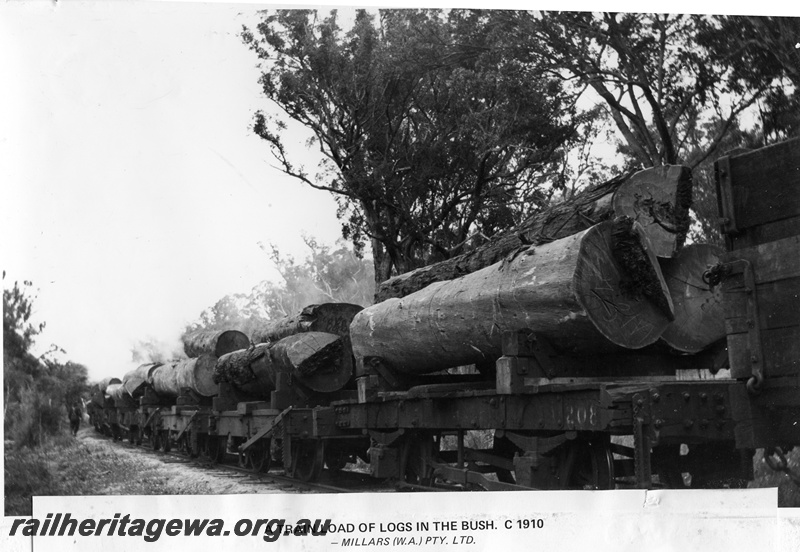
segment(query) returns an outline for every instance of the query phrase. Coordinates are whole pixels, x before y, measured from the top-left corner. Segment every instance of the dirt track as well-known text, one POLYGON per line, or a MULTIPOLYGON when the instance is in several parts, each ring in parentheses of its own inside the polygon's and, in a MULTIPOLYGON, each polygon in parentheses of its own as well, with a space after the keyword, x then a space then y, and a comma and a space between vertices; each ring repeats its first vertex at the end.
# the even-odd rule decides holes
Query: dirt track
POLYGON ((89 456, 103 460, 102 464, 107 467, 99 478, 96 494, 200 494, 292 493, 300 490, 286 485, 263 482, 256 482, 253 478, 237 473, 227 473, 203 467, 193 462, 186 462, 170 457, 158 457, 149 451, 139 450, 122 443, 114 443, 109 438, 99 435, 89 428, 80 430, 78 437, 81 448, 85 448, 89 456))

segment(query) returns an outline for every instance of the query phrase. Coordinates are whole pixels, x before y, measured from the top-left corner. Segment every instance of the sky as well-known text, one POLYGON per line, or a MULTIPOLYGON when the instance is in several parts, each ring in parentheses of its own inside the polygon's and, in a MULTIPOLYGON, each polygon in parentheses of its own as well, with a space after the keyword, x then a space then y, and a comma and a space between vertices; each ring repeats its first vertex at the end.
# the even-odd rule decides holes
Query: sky
MULTIPOLYGON (((87 365, 91 381, 133 370, 131 349, 138 340, 155 339, 175 345, 184 326, 226 294, 248 291, 261 280, 279 278, 259 244, 275 243, 282 252, 304 257, 303 234, 332 245, 341 233, 335 204, 329 193, 311 189, 273 169, 266 146, 249 129, 256 109, 274 110, 259 92, 256 59, 238 37, 242 25, 258 22, 256 11, 268 5, 223 3, 107 2, 88 3, 65 0, 0 4, 0 144, 0 264, 7 273, 2 286, 32 280, 36 322, 47 322, 35 349, 42 353, 53 343, 67 351, 61 358, 87 365)), ((287 136, 299 158, 312 168, 318 157, 304 146, 305 134, 293 131, 287 136)), ((670 11, 718 11, 709 3, 670 3, 670 11)), ((759 5, 760 14, 775 13, 771 2, 759 5)), ((585 2, 558 3, 559 7, 587 8, 585 2)), ((741 13, 736 4, 724 5, 726 13, 741 13)), ((459 6, 480 7, 480 2, 461 2, 459 6)), ((601 6, 626 8, 625 1, 601 6)), ((492 7, 520 7, 516 3, 496 4, 492 7)), ((631 1, 626 9, 642 9, 631 1)))
MULTIPOLYGON (((3 127, 14 131, 0 137, 2 192, 2 268, 7 272, 3 285, 11 287, 14 281, 33 281, 35 316, 47 326, 36 342, 40 351, 54 343, 66 350, 66 359, 87 365, 91 380, 122 375, 133 367, 130 348, 139 339, 177 340, 184 326, 226 294, 248 291, 261 280, 279 278, 259 244, 275 243, 281 251, 303 257, 303 233, 332 244, 341 233, 332 197, 286 177, 272 167, 266 145, 249 130, 254 110, 268 107, 259 90, 255 55, 242 44, 238 34, 243 24, 257 22, 254 6, 114 2, 89 4, 36 2, 2 7, 0 26, 1 74, 14 75, 1 103, 3 127)), ((305 151, 301 134, 297 133, 296 151, 305 151)))

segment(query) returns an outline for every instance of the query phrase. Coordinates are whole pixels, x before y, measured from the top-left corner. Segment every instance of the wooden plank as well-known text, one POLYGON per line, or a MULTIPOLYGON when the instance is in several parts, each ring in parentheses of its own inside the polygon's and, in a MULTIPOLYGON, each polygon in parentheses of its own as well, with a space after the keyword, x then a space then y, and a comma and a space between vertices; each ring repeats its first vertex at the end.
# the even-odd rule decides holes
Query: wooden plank
MULTIPOLYGON (((787 279, 758 285, 756 289, 756 300, 758 307, 758 326, 763 330, 781 328, 791 326, 800 326, 800 277, 787 279)), ((724 308, 725 325, 727 334, 740 333, 747 333, 750 323, 747 310, 747 297, 743 290, 738 292, 730 292, 725 295, 724 308)))
MULTIPOLYGON (((800 325, 784 328, 761 331, 762 350, 765 358, 756 360, 761 364, 767 378, 790 375, 800 373, 800 325)), ((730 362, 731 376, 736 379, 749 377, 753 365, 748 336, 744 333, 728 335, 728 350, 730 362)))
POLYGON ((792 236, 768 243, 729 252, 723 256, 722 262, 729 262, 740 259, 748 260, 753 267, 755 279, 757 284, 800 276, 800 236, 792 236))
POLYGON ((800 211, 800 138, 729 158, 732 200, 736 225, 740 231, 755 226, 796 216, 800 211))
POLYGON ((759 244, 771 242, 800 234, 800 216, 794 216, 794 217, 772 222, 749 228, 743 233, 725 236, 729 250, 733 250, 755 246, 759 244))

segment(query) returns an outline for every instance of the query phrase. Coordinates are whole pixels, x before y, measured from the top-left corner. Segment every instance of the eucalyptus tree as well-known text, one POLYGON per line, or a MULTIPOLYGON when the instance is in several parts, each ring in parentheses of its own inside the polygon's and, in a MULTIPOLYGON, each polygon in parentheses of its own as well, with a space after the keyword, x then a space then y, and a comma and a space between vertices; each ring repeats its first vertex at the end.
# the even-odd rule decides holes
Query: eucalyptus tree
POLYGON ((278 109, 278 115, 260 110, 254 117, 254 131, 264 139, 280 170, 311 186, 336 196, 344 234, 358 249, 371 242, 376 281, 462 252, 478 236, 488 237, 518 222, 527 212, 546 202, 553 188, 563 184, 559 170, 565 152, 582 120, 573 97, 556 78, 545 76, 536 64, 508 58, 494 45, 504 37, 487 12, 452 10, 381 10, 376 16, 360 9, 350 28, 344 29, 336 12, 323 16, 312 10, 266 12, 256 29, 244 28, 243 39, 260 59, 262 92, 278 109), (308 128, 323 159, 315 173, 297 161, 304 152, 289 149, 283 138, 287 118, 308 128))

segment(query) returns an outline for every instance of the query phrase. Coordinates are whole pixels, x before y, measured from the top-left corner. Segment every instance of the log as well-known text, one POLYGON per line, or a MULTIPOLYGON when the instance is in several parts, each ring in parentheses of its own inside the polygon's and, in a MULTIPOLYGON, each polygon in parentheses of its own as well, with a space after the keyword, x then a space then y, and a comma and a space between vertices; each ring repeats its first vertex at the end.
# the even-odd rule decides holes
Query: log
POLYGON ((599 222, 619 216, 628 216, 639 222, 650 240, 654 253, 660 257, 671 257, 683 245, 689 224, 689 211, 692 193, 691 170, 682 166, 664 166, 622 175, 604 183, 589 188, 567 200, 537 212, 515 228, 464 254, 389 279, 378 285, 375 295, 375 304, 390 298, 404 297, 434 282, 450 280, 469 274, 498 262, 519 248, 563 238, 589 228, 599 222))
POLYGON ((328 333, 318 332, 306 332, 286 337, 276 343, 264 343, 225 355, 217 361, 214 380, 218 382, 228 382, 238 389, 254 396, 268 398, 270 392, 276 390, 278 374, 283 373, 290 374, 292 378, 310 390, 323 393, 337 391, 345 385, 352 375, 352 363, 347 344, 347 338, 328 333))
POLYGON ((138 398, 143 395, 153 370, 162 364, 160 363, 149 363, 141 365, 135 369, 126 373, 122 379, 122 383, 125 390, 132 398, 138 398))
POLYGON ((214 373, 217 360, 216 356, 208 354, 203 354, 198 357, 182 360, 177 363, 175 369, 176 374, 175 379, 179 395, 182 388, 189 388, 200 396, 209 397, 215 396, 218 392, 218 386, 214 380, 214 373))
POLYGON ((342 389, 351 377, 353 372, 351 348, 348 337, 322 332, 307 332, 286 337, 275 344, 271 351, 271 359, 283 370, 291 373, 293 377, 311 390, 319 392, 334 392, 342 389))
POLYGON ((110 377, 104 379, 97 383, 96 387, 96 391, 100 392, 102 394, 106 394, 106 391, 109 385, 122 383, 121 379, 114 377, 110 377))
POLYGON ((329 333, 345 337, 349 335, 349 327, 353 318, 363 307, 356 305, 344 303, 325 303, 307 306, 295 315, 289 316, 267 323, 253 332, 252 341, 255 344, 271 342, 276 342, 288 336, 311 331, 329 333))
POLYGON ((176 361, 172 361, 163 364, 155 368, 151 373, 148 383, 153 390, 159 395, 165 397, 174 398, 178 396, 180 391, 177 381, 176 361))
POLYGON ((204 354, 208 354, 219 357, 227 353, 249 347, 250 343, 248 337, 242 332, 235 330, 206 330, 202 329, 184 334, 182 338, 186 355, 190 358, 198 357, 204 354))
POLYGON ((581 354, 642 348, 656 341, 670 321, 671 306, 658 264, 647 243, 630 219, 623 218, 616 221, 607 221, 577 234, 538 246, 532 246, 495 264, 455 280, 435 283, 401 299, 393 298, 367 308, 355 316, 350 329, 353 350, 357 364, 357 375, 363 375, 372 358, 399 372, 413 375, 429 373, 455 366, 493 362, 501 356, 501 338, 504 331, 527 329, 543 334, 561 353, 581 354), (630 273, 630 262, 637 266, 636 281, 630 273), (620 237, 624 240, 623 255, 618 255, 620 237))
POLYGON ((106 389, 106 399, 108 405, 108 401, 112 401, 114 406, 118 408, 132 408, 137 406, 136 402, 133 399, 126 391, 122 383, 112 383, 106 389))
POLYGON ((697 353, 726 337, 721 286, 711 286, 703 280, 703 273, 718 263, 722 252, 721 248, 708 244, 692 244, 683 248, 674 259, 661 259, 660 266, 674 306, 675 320, 668 325, 661 336, 661 340, 674 350, 685 353, 697 353))

